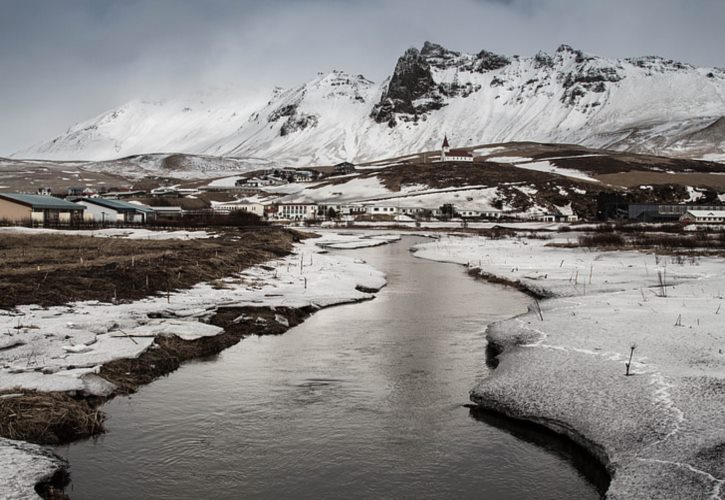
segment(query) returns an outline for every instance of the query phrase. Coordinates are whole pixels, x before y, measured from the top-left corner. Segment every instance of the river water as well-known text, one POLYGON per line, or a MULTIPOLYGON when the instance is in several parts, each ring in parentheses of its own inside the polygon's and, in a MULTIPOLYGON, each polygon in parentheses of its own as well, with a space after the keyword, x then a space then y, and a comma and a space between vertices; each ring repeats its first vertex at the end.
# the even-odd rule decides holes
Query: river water
POLYGON ((131 397, 119 397, 106 404, 108 434, 56 450, 70 460, 72 483, 67 490, 72 499, 159 498, 417 498, 570 499, 600 498, 600 493, 587 478, 586 459, 549 436, 508 425, 496 418, 474 418, 466 407, 468 392, 478 379, 486 376, 484 331, 487 323, 523 312, 529 299, 518 292, 472 280, 461 267, 416 259, 408 249, 421 238, 407 237, 397 244, 345 252, 363 259, 388 275, 389 284, 371 301, 322 310, 282 336, 250 338, 214 357, 185 364, 181 369, 147 386, 131 397))

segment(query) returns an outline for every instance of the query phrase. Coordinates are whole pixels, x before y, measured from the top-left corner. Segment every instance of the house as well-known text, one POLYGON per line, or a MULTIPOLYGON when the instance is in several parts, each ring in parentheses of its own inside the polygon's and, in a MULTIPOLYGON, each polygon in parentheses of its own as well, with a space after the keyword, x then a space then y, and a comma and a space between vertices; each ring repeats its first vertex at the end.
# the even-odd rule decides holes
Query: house
POLYGON ((441 162, 448 161, 452 161, 473 162, 473 155, 468 151, 461 149, 450 149, 449 143, 447 137, 448 136, 444 136, 444 140, 442 145, 439 159, 433 161, 441 162))
POLYGON ((180 218, 184 214, 184 210, 179 206, 154 206, 150 207, 156 215, 156 219, 171 219, 180 218))
POLYGON ((163 186, 161 187, 155 188, 150 191, 150 195, 154 197, 178 197, 179 193, 177 189, 172 187, 163 186))
POLYGON ((296 170, 287 177, 293 181, 297 183, 304 182, 310 182, 314 180, 318 177, 317 173, 307 170, 296 170))
POLYGON ((342 204, 327 203, 319 205, 321 213, 322 213, 326 216, 330 213, 330 209, 334 210, 335 214, 338 216, 354 216, 361 215, 366 213, 367 209, 364 205, 356 204, 342 204))
POLYGON ((395 206, 387 205, 371 205, 367 207, 367 213, 371 215, 397 215, 399 212, 399 207, 395 206))
POLYGON ((334 171, 336 175, 345 175, 350 174, 355 172, 355 165, 352 163, 345 161, 346 162, 339 163, 334 166, 334 171))
POLYGON ((295 221, 308 220, 317 218, 318 214, 318 206, 315 204, 285 204, 276 204, 276 211, 272 211, 271 216, 277 219, 295 221))
POLYGON ((701 211, 722 211, 725 207, 721 205, 664 204, 663 204, 628 204, 628 218, 648 222, 665 222, 669 221, 673 222, 677 221, 690 210, 701 211))
POLYGON ((247 200, 235 200, 235 201, 215 203, 213 206, 213 211, 218 214, 227 215, 234 211, 238 211, 251 213, 260 217, 263 217, 265 212, 265 205, 259 203, 251 202, 247 200))
POLYGON ((427 213, 431 213, 431 209, 427 209, 422 207, 398 207, 398 212, 405 215, 414 216, 412 217, 419 216, 423 216, 427 214, 427 213))
POLYGON ((0 193, 0 220, 12 222, 31 222, 41 224, 71 224, 80 223, 83 218, 84 206, 61 199, 49 196, 12 193, 0 193))
POLYGON ((255 189, 255 190, 270 186, 279 185, 286 183, 286 180, 278 179, 272 176, 265 176, 264 178, 260 177, 255 177, 244 179, 240 179, 236 181, 235 186, 247 189, 255 189))
POLYGON ((725 223, 725 210, 688 210, 685 214, 681 216, 679 220, 686 223, 713 224, 721 224, 725 223))
POLYGON ((85 198, 77 202, 87 208, 84 214, 84 220, 90 222, 113 223, 145 223, 150 212, 143 207, 120 200, 99 198, 85 198))
POLYGON ((107 199, 121 199, 126 198, 139 197, 143 196, 147 193, 142 190, 111 190, 113 191, 108 191, 103 194, 103 197, 107 199))

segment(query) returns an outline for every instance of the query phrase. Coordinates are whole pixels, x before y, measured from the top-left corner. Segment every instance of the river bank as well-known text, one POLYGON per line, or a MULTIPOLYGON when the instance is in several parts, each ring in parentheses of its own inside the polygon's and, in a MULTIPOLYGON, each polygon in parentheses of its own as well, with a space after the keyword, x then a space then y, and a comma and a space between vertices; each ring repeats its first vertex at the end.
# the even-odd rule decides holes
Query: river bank
MULTIPOLYGON (((217 352, 249 335, 281 333, 315 310, 329 306, 372 298, 371 292, 385 286, 385 276, 363 262, 349 258, 330 256, 311 239, 294 244, 290 255, 239 271, 238 267, 226 270, 227 277, 163 295, 119 303, 84 301, 55 306, 22 305, 0 313, 0 331, 4 332, 0 349, 0 395, 3 413, 0 423, 4 433, 16 432, 23 425, 29 432, 21 437, 35 441, 57 443, 102 431, 102 417, 97 406, 112 396, 133 391, 137 387, 173 370, 185 360, 217 352), (39 412, 59 417, 52 424, 19 423, 39 412), (90 421, 90 426, 78 429, 79 419, 90 421), (27 404, 36 404, 33 411, 27 404)), ((40 448, 14 440, 0 441, 0 456, 7 465, 0 473, 1 495, 13 498, 35 498, 35 484, 45 485, 44 495, 53 496, 56 490, 48 483, 65 464, 40 448)), ((350 235, 331 238, 340 243, 365 237, 360 246, 378 245, 382 238, 368 239, 369 235, 350 235)))
POLYGON ((725 339, 720 312, 725 284, 720 258, 674 256, 615 251, 610 252, 546 246, 552 242, 563 243, 576 235, 560 234, 549 239, 450 237, 416 247, 418 257, 467 265, 472 273, 525 288, 537 297, 551 297, 534 303, 527 314, 491 325, 486 332, 493 353, 497 353, 498 367, 471 392, 472 402, 514 418, 541 424, 581 444, 608 469, 612 477, 607 498, 722 498, 725 480, 725 421, 721 418, 725 400, 725 339), (631 354, 630 376, 624 375, 631 354))
POLYGON ((388 283, 373 300, 321 310, 284 335, 249 338, 213 357, 184 364, 176 373, 141 388, 131 398, 119 397, 105 405, 109 433, 55 449, 70 462, 71 482, 67 490, 74 499, 109 498, 198 498, 212 495, 218 498, 338 498, 342 494, 359 498, 470 498, 578 500, 599 498, 601 490, 589 482, 580 457, 543 433, 510 433, 508 425, 492 425, 465 408, 472 383, 487 375, 484 332, 486 324, 524 312, 529 301, 523 294, 472 280, 460 267, 414 258, 408 248, 426 239, 404 236, 404 241, 380 247, 329 252, 361 259, 387 274, 388 283))

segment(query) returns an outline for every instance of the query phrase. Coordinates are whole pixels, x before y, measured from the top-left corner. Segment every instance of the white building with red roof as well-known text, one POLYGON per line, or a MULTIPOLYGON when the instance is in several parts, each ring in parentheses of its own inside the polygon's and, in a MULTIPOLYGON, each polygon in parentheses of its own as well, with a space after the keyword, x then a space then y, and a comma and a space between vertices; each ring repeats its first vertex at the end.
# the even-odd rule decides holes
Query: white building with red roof
POLYGON ((454 161, 473 162, 473 155, 469 151, 462 149, 451 149, 448 141, 447 136, 444 136, 444 140, 441 148, 441 152, 439 160, 435 160, 440 162, 449 161, 454 161))

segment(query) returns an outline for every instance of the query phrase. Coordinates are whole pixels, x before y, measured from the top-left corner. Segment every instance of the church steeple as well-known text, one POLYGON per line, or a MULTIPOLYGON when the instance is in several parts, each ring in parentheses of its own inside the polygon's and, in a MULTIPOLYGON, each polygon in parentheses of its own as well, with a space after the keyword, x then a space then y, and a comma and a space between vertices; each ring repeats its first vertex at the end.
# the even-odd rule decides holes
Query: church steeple
POLYGON ((445 161, 446 157, 446 154, 449 152, 450 148, 449 143, 447 137, 447 135, 444 135, 444 140, 442 145, 441 152, 440 161, 445 161))

